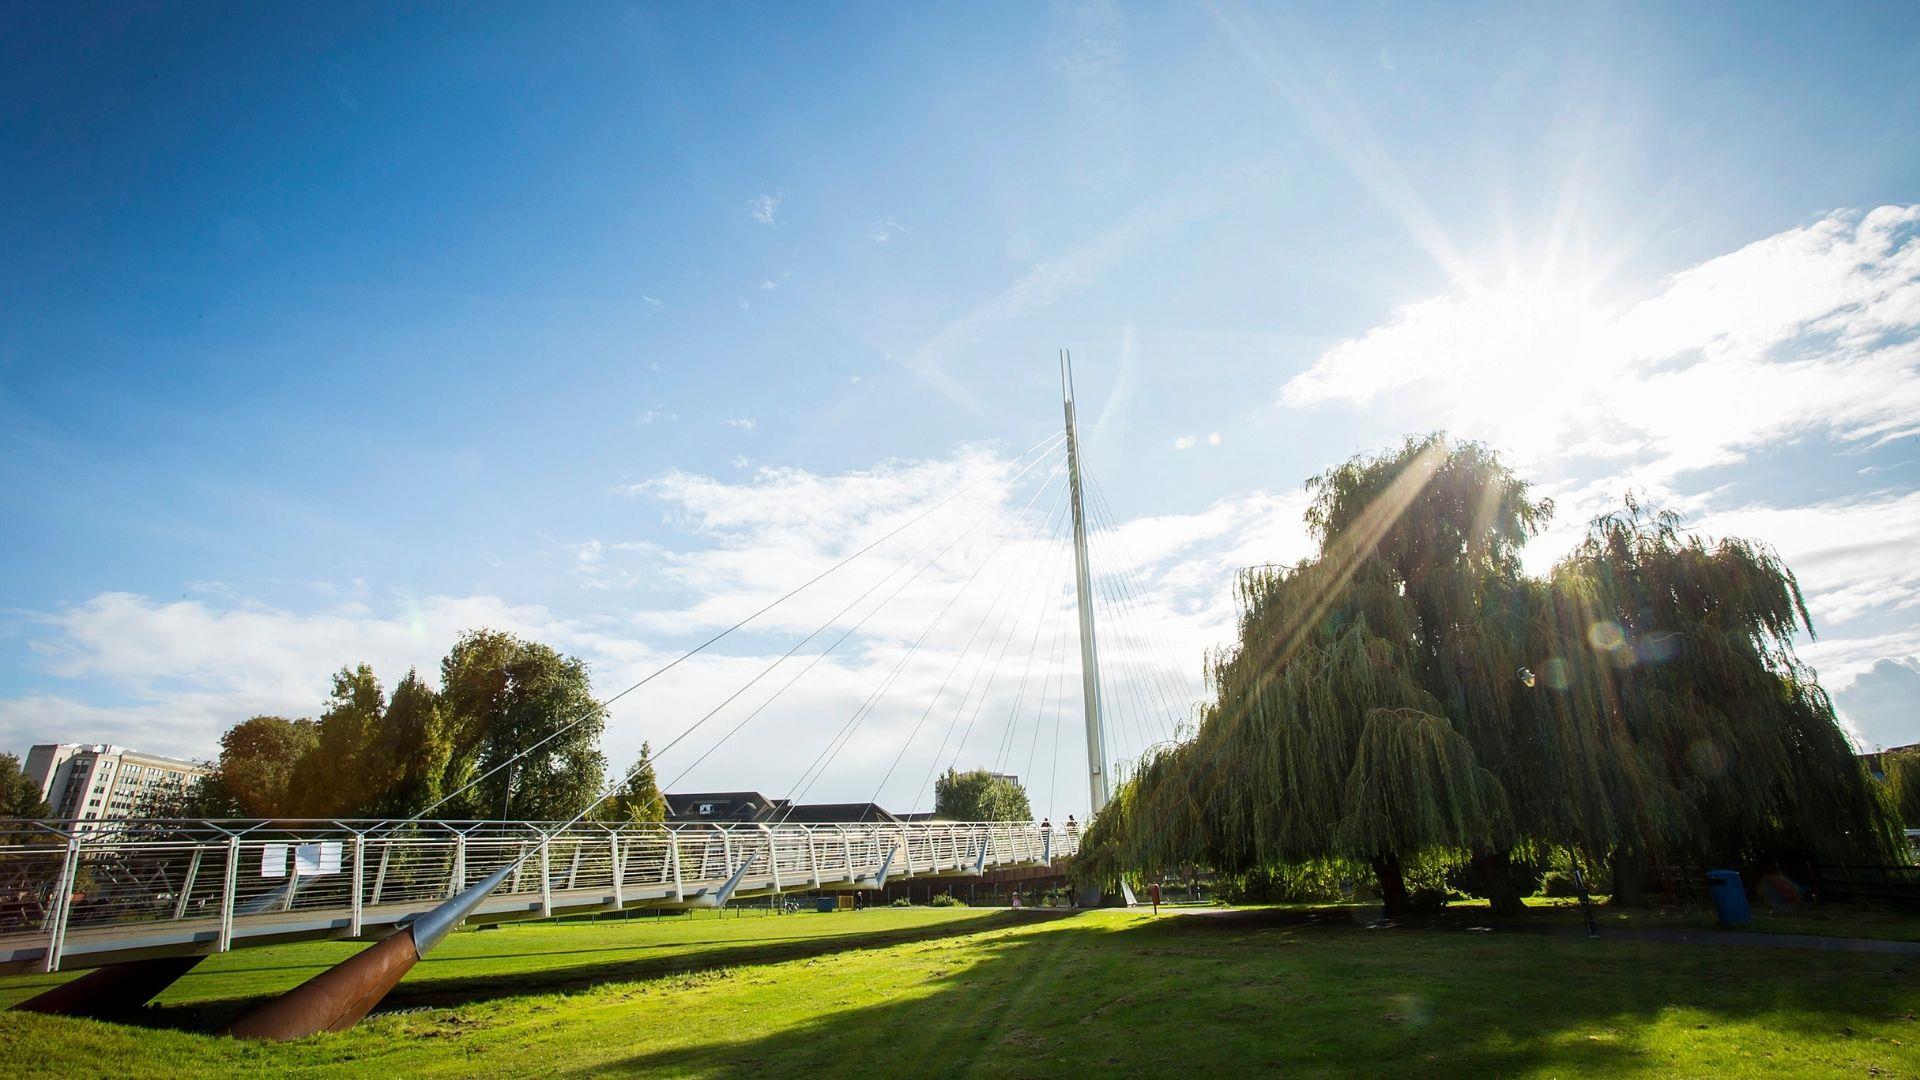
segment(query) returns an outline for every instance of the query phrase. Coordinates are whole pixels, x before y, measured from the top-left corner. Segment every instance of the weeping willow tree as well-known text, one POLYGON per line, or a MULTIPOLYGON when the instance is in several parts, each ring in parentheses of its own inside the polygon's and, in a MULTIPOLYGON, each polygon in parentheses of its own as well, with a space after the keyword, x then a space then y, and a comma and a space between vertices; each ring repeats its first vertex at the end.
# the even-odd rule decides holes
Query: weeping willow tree
POLYGON ((1403 868, 1414 861, 1472 863, 1498 910, 1520 910, 1511 859, 1558 846, 1613 859, 1621 870, 1653 856, 1778 857, 1790 851, 1836 856, 1888 851, 1889 822, 1855 764, 1825 696, 1791 651, 1794 628, 1809 626, 1796 582, 1768 550, 1737 540, 1708 545, 1636 506, 1595 522, 1587 540, 1544 581, 1524 574, 1518 554, 1553 511, 1485 447, 1431 435, 1383 456, 1358 458, 1313 480, 1307 521, 1319 553, 1294 567, 1258 567, 1241 575, 1237 643, 1208 658, 1211 698, 1194 738, 1146 760, 1087 831, 1083 873, 1158 872, 1199 861, 1230 872, 1336 856, 1371 863, 1390 912, 1406 908, 1403 868))
POLYGON ((1594 521, 1584 542, 1554 569, 1548 585, 1561 614, 1545 643, 1542 671, 1548 708, 1583 713, 1628 756, 1616 764, 1633 768, 1618 807, 1632 827, 1601 832, 1581 826, 1575 837, 1591 850, 1610 838, 1617 888, 1632 892, 1645 859, 1674 856, 1789 865, 1817 859, 1880 860, 1898 851, 1897 822, 1873 786, 1836 719, 1831 700, 1793 650, 1796 631, 1814 632, 1797 580, 1769 547, 1743 539, 1708 540, 1684 532, 1676 515, 1648 510, 1629 497, 1621 510, 1594 521))
POLYGON ((1883 754, 1883 766, 1887 796, 1897 817, 1908 827, 1920 827, 1920 749, 1904 749, 1883 754))

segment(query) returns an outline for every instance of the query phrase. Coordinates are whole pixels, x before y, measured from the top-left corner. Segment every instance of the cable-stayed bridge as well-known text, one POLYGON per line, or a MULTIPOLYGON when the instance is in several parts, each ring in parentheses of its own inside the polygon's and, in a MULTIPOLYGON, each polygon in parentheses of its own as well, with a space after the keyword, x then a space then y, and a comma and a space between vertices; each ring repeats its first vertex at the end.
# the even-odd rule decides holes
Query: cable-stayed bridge
POLYGON ((799 824, 588 824, 557 822, 279 822, 131 820, 87 823, 84 829, 47 823, 13 823, 0 852, 0 894, 15 897, 12 908, 0 913, 0 972, 94 966, 317 938, 355 938, 409 924, 505 868, 510 875, 466 914, 474 922, 491 922, 639 908, 697 908, 784 892, 882 888, 889 880, 978 877, 995 869, 1041 865, 1072 855, 1077 836, 1030 822, 930 822, 799 824), (67 877, 46 907, 34 902, 40 882, 67 877))
POLYGON ((941 767, 956 768, 977 730, 992 732, 991 771, 1021 764, 1036 799, 1041 746, 1048 747, 1047 818, 1058 806, 1063 718, 1077 712, 1085 738, 1086 803, 1089 821, 1107 800, 1118 768, 1174 737, 1195 693, 1146 607, 1112 514, 1081 458, 1068 364, 1062 355, 1065 426, 991 472, 925 506, 765 605, 403 820, 0 822, 0 970, 97 968, 19 1007, 96 1016, 142 1004, 207 955, 236 948, 315 938, 379 939, 373 946, 234 1023, 232 1034, 279 1039, 352 1026, 453 926, 604 910, 699 907, 789 891, 882 889, 890 879, 980 876, 1001 869, 1056 865, 1076 852, 1076 831, 1035 821, 860 820, 806 825, 785 818, 855 745, 884 762, 869 807, 888 791, 923 806, 941 767), (866 588, 659 747, 655 760, 694 755, 709 721, 732 709, 734 721, 666 782, 670 790, 878 617, 898 619, 901 596, 935 609, 873 689, 794 777, 781 813, 750 823, 601 824, 588 817, 625 782, 618 777, 569 821, 439 821, 433 813, 488 779, 513 768, 556 738, 804 593, 815 605, 830 587, 851 588, 863 579, 866 588), (897 745, 872 720, 907 671, 940 678, 897 745), (744 714, 742 697, 779 672, 787 677, 744 714))

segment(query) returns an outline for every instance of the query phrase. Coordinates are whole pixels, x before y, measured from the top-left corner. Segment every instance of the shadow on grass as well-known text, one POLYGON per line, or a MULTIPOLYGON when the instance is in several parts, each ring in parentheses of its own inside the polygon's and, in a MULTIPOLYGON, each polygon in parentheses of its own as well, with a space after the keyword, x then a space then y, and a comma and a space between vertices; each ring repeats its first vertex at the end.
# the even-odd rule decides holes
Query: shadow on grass
MULTIPOLYGON (((1505 1075, 1537 1069, 1576 1073, 1625 1071, 1693 1073, 1719 1068, 1717 1056, 1749 1049, 1716 1042, 1715 1027, 1743 1025, 1726 1036, 1736 1042, 1785 1036, 1785 1044, 1756 1050, 1748 1065, 1791 1073, 1792 1055, 1854 1037, 1856 1026, 1897 1025, 1910 1042, 1919 998, 1905 964, 1888 957, 1795 958, 1789 966, 1772 956, 1520 935, 1473 935, 1367 930, 1346 909, 1315 912, 1260 912, 1247 917, 1191 915, 1060 926, 980 940, 973 961, 928 960, 923 982, 874 1006, 830 1008, 768 1035, 732 1040, 721 1030, 706 1044, 640 1052, 571 1074, 735 1075, 751 1071, 840 1073, 856 1062, 884 1062, 889 1075, 1072 1075, 1114 1065, 1141 1074, 1505 1075)), ((1896 1054, 1888 1038, 1873 1052, 1896 1054)))
MULTIPOLYGON (((612 952, 627 954, 623 959, 473 975, 440 975, 433 970, 438 963, 453 966, 492 960, 524 958, 521 954, 467 954, 425 959, 383 1000, 373 1015, 422 1008, 452 1007, 506 997, 576 992, 611 982, 636 981, 741 966, 757 965, 987 933, 1018 923, 1047 919, 1047 914, 1002 912, 971 919, 890 930, 753 939, 750 945, 735 939, 644 943, 588 949, 540 951, 536 956, 585 955, 612 952), (664 956, 633 956, 635 952, 658 948, 675 950, 664 956)), ((132 1025, 195 1032, 215 1031, 250 1006, 273 995, 252 995, 151 1005, 121 1021, 132 1025)), ((326 969, 325 963, 240 969, 247 972, 302 971, 309 977, 326 969)))

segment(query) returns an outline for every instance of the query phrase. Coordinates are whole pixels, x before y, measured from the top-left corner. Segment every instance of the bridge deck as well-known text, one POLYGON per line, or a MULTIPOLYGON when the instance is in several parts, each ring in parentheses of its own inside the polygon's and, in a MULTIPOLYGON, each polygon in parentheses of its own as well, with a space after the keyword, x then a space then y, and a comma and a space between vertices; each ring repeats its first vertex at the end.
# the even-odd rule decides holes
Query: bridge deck
POLYGON ((640 907, 718 906, 729 899, 808 889, 872 889, 904 877, 977 875, 992 868, 1043 865, 1072 853, 1077 837, 1031 823, 855 823, 799 825, 564 825, 560 823, 445 821, 385 822, 129 821, 66 825, 38 822, 0 822, 0 972, 92 966, 163 955, 187 955, 296 940, 376 935, 416 918, 485 876, 518 860, 518 869, 473 915, 483 922, 640 907))

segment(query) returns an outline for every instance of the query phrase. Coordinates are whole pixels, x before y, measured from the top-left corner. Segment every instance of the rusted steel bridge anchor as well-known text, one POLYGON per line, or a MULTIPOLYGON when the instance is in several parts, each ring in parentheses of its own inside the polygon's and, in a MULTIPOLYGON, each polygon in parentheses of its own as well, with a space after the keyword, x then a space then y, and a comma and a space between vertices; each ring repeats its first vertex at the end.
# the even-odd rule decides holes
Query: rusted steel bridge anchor
POLYGON ((323 1032, 346 1031, 367 1015, 424 955, 428 953, 519 867, 524 858, 505 866, 415 920, 393 934, 295 988, 239 1017, 221 1033, 239 1038, 278 1041, 297 1039, 323 1032))

